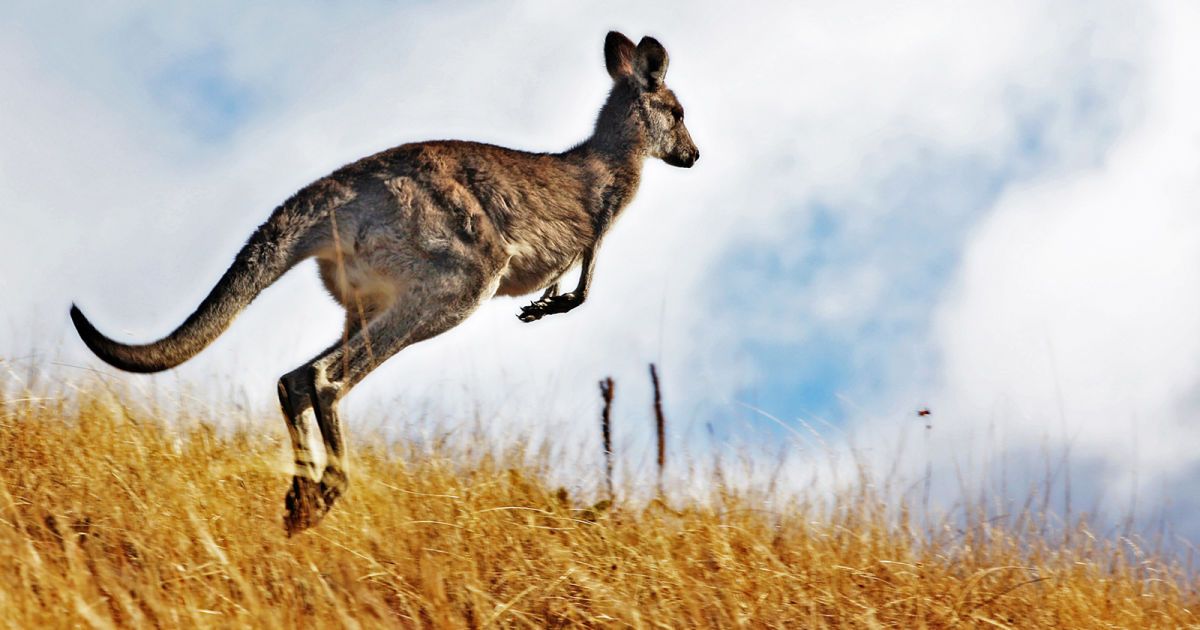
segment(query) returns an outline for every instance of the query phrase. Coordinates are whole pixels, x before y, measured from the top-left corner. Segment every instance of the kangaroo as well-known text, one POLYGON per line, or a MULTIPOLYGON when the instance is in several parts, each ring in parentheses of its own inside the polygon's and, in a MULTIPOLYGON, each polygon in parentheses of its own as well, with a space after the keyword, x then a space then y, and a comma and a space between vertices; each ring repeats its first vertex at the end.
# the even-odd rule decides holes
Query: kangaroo
POLYGON ((295 472, 285 499, 284 529, 291 535, 318 524, 348 487, 346 442, 336 403, 375 367, 409 345, 434 337, 459 324, 492 296, 519 296, 543 289, 540 297, 521 309, 518 318, 525 323, 576 309, 587 300, 598 249, 608 229, 636 194, 645 158, 658 158, 673 166, 692 167, 700 154, 683 122, 683 107, 664 83, 669 55, 656 39, 644 36, 636 46, 620 32, 608 32, 604 46, 605 62, 613 84, 589 139, 562 153, 533 153, 466 141, 434 141, 406 144, 366 157, 306 186, 278 207, 248 240, 224 275, 191 316, 167 337, 144 345, 124 345, 101 334, 74 304, 69 315, 86 346, 109 365, 131 372, 150 373, 174 368, 209 345, 258 294, 303 260, 316 257, 321 281, 347 312, 341 340, 279 379, 277 388, 295 456, 295 472), (325 465, 320 471, 310 447, 314 422, 323 442, 325 465), (572 291, 559 293, 559 279, 578 264, 582 271, 572 291))

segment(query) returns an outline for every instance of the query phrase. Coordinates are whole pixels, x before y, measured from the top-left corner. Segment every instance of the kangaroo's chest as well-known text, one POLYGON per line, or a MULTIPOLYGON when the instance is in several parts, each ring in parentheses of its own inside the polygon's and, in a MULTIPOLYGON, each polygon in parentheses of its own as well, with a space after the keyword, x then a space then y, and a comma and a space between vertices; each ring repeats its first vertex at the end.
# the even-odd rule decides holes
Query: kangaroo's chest
POLYGON ((584 250, 592 245, 595 239, 595 225, 591 208, 596 205, 591 194, 575 190, 568 194, 553 191, 546 187, 538 187, 513 196, 513 203, 506 204, 513 209, 502 231, 507 262, 502 272, 497 294, 513 296, 528 294, 542 289, 551 284, 579 261, 584 250))

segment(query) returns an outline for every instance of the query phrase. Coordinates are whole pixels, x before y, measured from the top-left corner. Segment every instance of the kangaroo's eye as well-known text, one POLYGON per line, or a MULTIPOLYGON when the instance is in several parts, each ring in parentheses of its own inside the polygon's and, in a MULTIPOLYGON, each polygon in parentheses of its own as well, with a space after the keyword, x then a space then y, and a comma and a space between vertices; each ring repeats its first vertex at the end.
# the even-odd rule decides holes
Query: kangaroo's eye
POLYGON ((675 121, 678 122, 682 121, 684 117, 684 111, 680 108, 674 108, 670 111, 675 121))

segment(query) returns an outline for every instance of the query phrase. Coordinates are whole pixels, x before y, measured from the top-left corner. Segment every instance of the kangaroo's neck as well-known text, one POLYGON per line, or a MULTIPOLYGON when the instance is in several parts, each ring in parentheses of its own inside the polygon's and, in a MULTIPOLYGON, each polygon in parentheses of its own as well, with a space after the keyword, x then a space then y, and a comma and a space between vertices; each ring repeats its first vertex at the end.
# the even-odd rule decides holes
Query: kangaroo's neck
POLYGON ((634 103, 631 96, 622 92, 623 87, 616 87, 599 112, 592 136, 569 152, 573 159, 578 160, 590 175, 589 210, 593 213, 608 212, 615 215, 631 201, 637 189, 648 152, 641 120, 633 110, 634 103))
POLYGON ((635 96, 627 86, 622 84, 615 87, 600 110, 591 137, 580 146, 588 156, 603 163, 613 174, 639 174, 647 154, 647 150, 642 122, 635 112, 635 96))
POLYGON ((515 215, 506 216, 499 222, 512 255, 498 294, 521 295, 548 286, 582 258, 585 252, 595 247, 614 220, 633 198, 638 187, 647 151, 637 121, 622 113, 612 95, 602 109, 592 136, 564 153, 541 156, 554 164, 554 169, 573 185, 555 187, 527 197, 529 205, 515 215))
POLYGON ((622 200, 621 207, 630 200, 637 187, 645 160, 645 154, 638 142, 632 141, 622 144, 614 143, 611 139, 593 136, 570 152, 573 158, 582 166, 589 176, 590 193, 610 195, 616 192, 615 188, 627 193, 630 198, 622 200))
POLYGON ((589 138, 578 147, 586 157, 599 162, 612 172, 640 172, 646 156, 645 143, 640 134, 625 129, 606 127, 598 123, 597 128, 589 138))

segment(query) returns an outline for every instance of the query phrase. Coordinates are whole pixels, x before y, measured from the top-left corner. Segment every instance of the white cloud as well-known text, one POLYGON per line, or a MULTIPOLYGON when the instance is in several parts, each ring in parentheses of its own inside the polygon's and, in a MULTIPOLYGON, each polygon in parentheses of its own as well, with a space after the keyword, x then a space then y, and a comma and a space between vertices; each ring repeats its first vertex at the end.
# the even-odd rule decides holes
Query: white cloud
MULTIPOLYGON (((1193 537, 1200 531, 1190 495, 1200 463, 1193 448, 1200 425, 1200 178, 1200 93, 1191 77, 1191 62, 1200 52, 1195 35, 1200 24, 1200 12, 1186 4, 1164 2, 1140 16, 1146 44, 1129 56, 1136 79, 1120 108, 1120 131, 1099 158, 1032 172, 1027 179, 1009 185, 964 237, 960 267, 933 311, 928 338, 920 347, 932 367, 900 391, 872 401, 852 430, 857 447, 882 468, 897 460, 904 479, 918 478, 931 466, 936 494, 951 499, 964 489, 1007 490, 1011 500, 1052 479, 1053 506, 1061 515, 1069 483, 1075 512, 1102 507, 1111 518, 1137 506, 1140 519, 1153 518, 1168 505, 1178 530, 1193 537), (913 411, 926 402, 935 410, 928 436, 913 411), (894 448, 902 439, 921 447, 898 457, 894 448)), ((1052 135, 1059 151, 1086 156, 1091 150, 1071 145, 1091 140, 1069 133, 1070 124, 1052 135)))
POLYGON ((1026 444, 1048 434, 1052 445, 1072 441, 1074 454, 1116 462, 1110 481, 1128 483, 1140 472, 1144 479, 1186 471, 1198 464, 1195 448, 1200 410, 1194 396, 1200 377, 1200 90, 1191 79, 1191 61, 1200 55, 1195 36, 1200 16, 1192 6, 1170 5, 1170 11, 1159 11, 1146 68, 1147 103, 1144 117, 1112 149, 1098 167, 1012 189, 996 205, 968 239, 965 260, 952 292, 940 310, 936 337, 943 353, 943 395, 957 422, 978 425, 1003 403, 1015 411, 1004 419, 1012 438, 1026 444))

